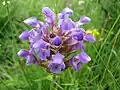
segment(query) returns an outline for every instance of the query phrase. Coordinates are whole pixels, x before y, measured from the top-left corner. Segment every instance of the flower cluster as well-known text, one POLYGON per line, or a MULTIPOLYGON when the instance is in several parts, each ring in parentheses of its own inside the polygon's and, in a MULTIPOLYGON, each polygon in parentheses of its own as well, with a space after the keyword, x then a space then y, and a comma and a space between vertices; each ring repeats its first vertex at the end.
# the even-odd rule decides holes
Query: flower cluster
POLYGON ((45 16, 45 22, 43 22, 39 21, 36 17, 31 17, 25 20, 24 19, 24 23, 30 26, 32 26, 32 28, 31 30, 27 30, 21 33, 22 34, 18 37, 22 40, 29 40, 30 44, 29 50, 27 50, 23 49, 18 52, 18 56, 20 56, 26 58, 26 63, 27 65, 31 64, 35 64, 40 65, 44 67, 50 72, 55 73, 59 73, 64 70, 68 68, 68 67, 72 67, 75 71, 78 71, 80 69, 81 65, 90 61, 92 59, 85 53, 85 49, 84 42, 86 41, 90 42, 94 42, 95 40, 94 36, 90 33, 86 33, 86 31, 80 26, 88 23, 92 20, 89 17, 85 16, 80 17, 80 20, 76 21, 72 21, 72 19, 70 18, 73 14, 73 11, 69 8, 68 7, 64 9, 63 10, 62 12, 58 14, 58 23, 56 23, 56 16, 54 12, 48 7, 44 7, 42 10, 42 12, 45 16), (76 50, 80 50, 80 53, 74 56, 72 56, 68 61, 67 57, 76 50))

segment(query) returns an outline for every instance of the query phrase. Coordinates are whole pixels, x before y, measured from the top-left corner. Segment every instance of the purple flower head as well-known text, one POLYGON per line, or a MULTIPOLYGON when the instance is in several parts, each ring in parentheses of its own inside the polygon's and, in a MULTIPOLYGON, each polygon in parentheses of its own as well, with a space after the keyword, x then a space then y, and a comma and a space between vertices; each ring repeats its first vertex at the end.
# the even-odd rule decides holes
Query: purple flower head
POLYGON ((69 61, 71 62, 69 62, 71 66, 72 66, 75 71, 79 71, 82 65, 79 60, 74 57, 69 61))
POLYGON ((60 73, 61 71, 61 70, 65 69, 65 65, 63 60, 64 58, 64 56, 59 53, 57 53, 57 54, 52 56, 52 61, 48 64, 48 68, 49 68, 51 72, 56 73, 60 73))
POLYGON ((30 37, 29 31, 25 31, 21 33, 19 37, 21 40, 29 40, 29 35, 30 37))
POLYGON ((55 36, 57 37, 54 37, 52 41, 55 46, 58 46, 62 44, 62 40, 59 36, 55 36))
POLYGON ((29 55, 29 51, 25 50, 26 49, 22 49, 18 52, 18 56, 23 57, 27 57, 29 55))
POLYGON ((91 42, 95 42, 96 40, 94 36, 91 34, 89 33, 84 36, 84 40, 91 42))
POLYGON ((27 31, 25 31, 18 37, 22 40, 29 40, 30 45, 28 51, 23 49, 18 52, 18 56, 20 56, 26 58, 26 63, 27 65, 32 64, 39 64, 53 73, 57 73, 57 74, 66 69, 70 67, 73 67, 74 70, 77 71, 81 69, 82 64, 89 62, 91 59, 84 51, 85 51, 85 44, 84 46, 85 41, 93 42, 96 41, 93 35, 89 33, 87 33, 82 27, 81 29, 81 25, 89 23, 91 20, 89 17, 85 16, 81 17, 79 21, 71 21, 73 20, 69 17, 73 15, 73 10, 67 7, 63 9, 61 13, 58 14, 58 20, 56 20, 56 16, 54 12, 48 7, 43 7, 42 10, 42 12, 45 16, 45 23, 42 22, 36 19, 38 18, 34 17, 31 17, 25 20, 24 19, 24 23, 30 26, 32 26, 32 29, 27 31), (72 56, 75 51, 79 51, 82 53, 75 55, 77 56, 72 57, 72 59, 69 59, 72 53, 72 56), (55 22, 58 21, 57 23, 55 22))
POLYGON ((45 21, 50 24, 54 24, 55 20, 55 16, 56 17, 53 11, 48 7, 44 7, 42 10, 43 13, 46 17, 45 21))
POLYGON ((82 52, 76 56, 77 60, 78 58, 80 62, 83 63, 87 63, 92 59, 84 52, 82 52))
POLYGON ((35 51, 38 55, 41 60, 46 60, 48 56, 49 58, 50 54, 50 47, 49 43, 48 43, 41 39, 42 40, 39 40, 33 44, 33 47, 35 51))
POLYGON ((80 19, 80 22, 84 24, 86 24, 90 22, 92 20, 90 18, 86 16, 82 16, 80 19))

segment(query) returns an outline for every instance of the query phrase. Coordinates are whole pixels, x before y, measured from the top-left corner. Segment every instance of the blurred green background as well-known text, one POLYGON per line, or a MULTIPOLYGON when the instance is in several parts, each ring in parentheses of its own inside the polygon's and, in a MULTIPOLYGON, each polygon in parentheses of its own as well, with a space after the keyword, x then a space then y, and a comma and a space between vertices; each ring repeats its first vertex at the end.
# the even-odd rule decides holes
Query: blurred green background
POLYGON ((28 42, 23 41, 19 40, 18 35, 26 29, 30 29, 30 27, 26 26, 23 22, 23 20, 27 19, 28 17, 35 16, 40 20, 44 20, 44 16, 41 12, 42 7, 47 6, 51 8, 56 14, 62 11, 63 8, 65 8, 66 2, 65 0, 8 0, 0 0, 0 90, 120 90, 120 0, 68 0, 69 2, 69 7, 73 9, 74 13, 73 20, 78 20, 80 16, 85 15, 89 16, 92 20, 93 21, 89 24, 84 26, 85 29, 89 29, 91 30, 95 29, 101 34, 96 36, 97 40, 95 43, 92 43, 86 44, 87 48, 86 47, 86 52, 90 55, 92 59, 90 63, 86 64, 85 63, 79 72, 74 72, 71 68, 60 74, 55 77, 51 74, 48 74, 44 69, 39 66, 32 65, 28 66, 25 66, 25 61, 23 58, 19 58, 17 57, 17 53, 20 49, 24 48, 28 49, 28 42))

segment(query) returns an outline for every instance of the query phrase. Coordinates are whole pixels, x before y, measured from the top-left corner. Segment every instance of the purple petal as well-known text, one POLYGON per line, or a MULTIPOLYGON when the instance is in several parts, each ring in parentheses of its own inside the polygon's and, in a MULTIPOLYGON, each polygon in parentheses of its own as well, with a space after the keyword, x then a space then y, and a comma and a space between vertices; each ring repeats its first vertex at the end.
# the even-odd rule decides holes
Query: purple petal
POLYGON ((53 24, 54 22, 50 17, 46 17, 45 21, 50 24, 53 24))
POLYGON ((94 36, 91 34, 89 33, 84 36, 84 40, 91 42, 95 42, 96 40, 94 36))
POLYGON ((76 65, 75 63, 73 67, 74 71, 79 71, 82 65, 81 63, 77 63, 76 65))
POLYGON ((68 20, 62 20, 59 24, 60 28, 63 30, 71 30, 74 26, 74 24, 71 19, 66 19, 68 20))
POLYGON ((52 55, 52 61, 48 64, 48 68, 49 67, 51 72, 56 73, 61 73, 59 72, 63 69, 65 69, 65 65, 63 61, 64 57, 64 56, 59 53, 59 52, 55 55, 52 55))
POLYGON ((61 45, 62 41, 62 39, 58 36, 57 36, 53 38, 53 43, 56 47, 57 46, 61 45))
POLYGON ((48 7, 43 7, 42 10, 43 14, 47 17, 50 17, 55 16, 54 12, 48 7))
POLYGON ((62 13, 59 13, 58 16, 59 19, 64 19, 65 17, 66 16, 62 13))
POLYGON ((38 21, 36 17, 31 17, 25 20, 24 21, 25 24, 35 27, 38 25, 38 21))
POLYGON ((74 45, 73 50, 84 50, 85 48, 84 43, 81 41, 78 42, 74 45))
POLYGON ((29 35, 30 37, 29 32, 30 31, 25 31, 21 33, 19 37, 21 40, 29 40, 29 35))
POLYGON ((23 57, 25 57, 29 55, 29 51, 28 51, 24 49, 23 49, 18 52, 18 56, 23 57))
POLYGON ((33 64, 37 63, 36 62, 36 60, 34 56, 34 55, 31 54, 26 57, 27 61, 26 59, 26 65, 33 64))
POLYGON ((45 41, 41 39, 37 41, 33 44, 33 48, 47 48, 49 45, 49 43, 45 42, 45 41))
POLYGON ((42 60, 46 60, 48 56, 49 58, 50 54, 50 50, 44 49, 40 49, 38 53, 37 53, 40 59, 42 60))
POLYGON ((73 34, 73 38, 79 41, 82 41, 83 39, 83 34, 85 33, 81 32, 76 32, 73 34))
POLYGON ((69 63, 73 68, 75 71, 79 71, 82 65, 79 60, 75 58, 76 56, 72 58, 69 63))
POLYGON ((53 62, 58 63, 59 63, 63 62, 64 56, 58 52, 56 55, 52 55, 52 58, 53 62))
POLYGON ((80 19, 80 22, 84 24, 86 24, 90 22, 92 20, 90 18, 86 16, 82 16, 80 19))
POLYGON ((35 42, 43 38, 44 32, 43 28, 36 28, 32 29, 30 32, 29 30, 30 35, 30 39, 29 37, 30 42, 35 42))
POLYGON ((77 58, 83 63, 86 63, 90 61, 91 59, 85 52, 81 52, 78 56, 77 58))
POLYGON ((44 7, 42 10, 43 13, 46 17, 45 21, 49 24, 54 24, 55 20, 55 15, 53 11, 48 7, 44 7))
POLYGON ((50 48, 49 43, 48 43, 41 39, 41 40, 38 41, 33 44, 33 47, 35 51, 38 55, 41 60, 46 60, 46 58, 50 56, 50 48))
POLYGON ((63 9, 62 13, 64 14, 68 14, 70 16, 74 15, 73 14, 73 10, 67 7, 68 8, 63 9))
POLYGON ((50 71, 57 74, 61 72, 62 68, 60 64, 52 63, 51 62, 48 66, 50 69, 50 71))

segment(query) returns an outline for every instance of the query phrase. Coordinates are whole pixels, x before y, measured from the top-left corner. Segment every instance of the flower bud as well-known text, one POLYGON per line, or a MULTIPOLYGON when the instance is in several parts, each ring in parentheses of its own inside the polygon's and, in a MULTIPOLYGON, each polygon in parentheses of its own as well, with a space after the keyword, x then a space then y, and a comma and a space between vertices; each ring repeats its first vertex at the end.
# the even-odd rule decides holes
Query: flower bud
POLYGON ((58 36, 57 36, 53 38, 53 43, 56 47, 57 46, 61 45, 62 41, 62 39, 58 36))
POLYGON ((23 21, 24 23, 30 26, 36 27, 37 26, 39 22, 36 17, 31 17, 23 21))
POLYGON ((86 63, 90 61, 92 59, 84 52, 82 52, 75 57, 80 60, 81 63, 86 63))
POLYGON ((29 40, 29 31, 25 31, 21 33, 19 37, 21 40, 29 40))
POLYGON ((90 18, 86 16, 82 16, 80 19, 80 22, 84 24, 86 24, 90 22, 92 20, 90 18))
POLYGON ((91 42, 95 42, 96 40, 94 36, 91 34, 89 33, 84 36, 84 40, 91 42))
POLYGON ((22 57, 26 57, 30 54, 29 53, 27 50, 23 49, 18 52, 18 56, 22 57))

